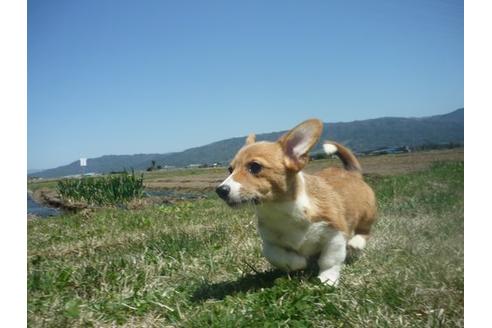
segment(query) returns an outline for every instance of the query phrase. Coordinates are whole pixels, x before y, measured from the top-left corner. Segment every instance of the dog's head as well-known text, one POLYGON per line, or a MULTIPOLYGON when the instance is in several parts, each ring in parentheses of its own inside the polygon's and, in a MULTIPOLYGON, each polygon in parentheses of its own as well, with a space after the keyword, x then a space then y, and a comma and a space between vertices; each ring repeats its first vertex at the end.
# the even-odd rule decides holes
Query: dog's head
POLYGON ((230 174, 216 189, 217 194, 229 205, 233 207, 245 203, 261 203, 293 199, 293 194, 290 187, 295 179, 296 174, 308 163, 309 158, 308 153, 318 140, 321 134, 323 125, 318 119, 310 119, 300 124, 282 136, 275 142, 256 142, 254 133, 248 136, 245 144, 238 152, 230 164, 229 170, 230 174))

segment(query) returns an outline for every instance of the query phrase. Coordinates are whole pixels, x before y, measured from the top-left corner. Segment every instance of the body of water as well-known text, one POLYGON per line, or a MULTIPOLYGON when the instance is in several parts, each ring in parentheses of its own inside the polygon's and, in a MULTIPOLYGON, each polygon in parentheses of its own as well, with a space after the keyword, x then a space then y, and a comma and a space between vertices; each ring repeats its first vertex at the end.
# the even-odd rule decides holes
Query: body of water
POLYGON ((34 201, 31 196, 27 193, 27 213, 33 215, 35 215, 41 217, 47 217, 60 215, 60 211, 57 209, 44 206, 34 201))
MULTIPOLYGON (((145 196, 154 196, 168 198, 175 200, 191 200, 203 198, 203 194, 199 193, 187 192, 183 192, 172 190, 160 190, 158 191, 145 191, 145 196)), ((48 207, 38 203, 33 200, 29 193, 27 195, 27 213, 33 215, 40 217, 46 217, 57 216, 61 214, 61 212, 59 209, 48 207)))

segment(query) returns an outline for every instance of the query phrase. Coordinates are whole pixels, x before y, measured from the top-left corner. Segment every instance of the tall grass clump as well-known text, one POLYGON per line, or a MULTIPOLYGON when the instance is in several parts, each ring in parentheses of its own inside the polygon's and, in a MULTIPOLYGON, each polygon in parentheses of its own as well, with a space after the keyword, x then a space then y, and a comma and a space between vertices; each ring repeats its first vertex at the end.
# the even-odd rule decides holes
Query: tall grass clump
POLYGON ((143 193, 143 176, 137 177, 132 170, 131 174, 125 172, 121 174, 102 177, 84 177, 80 179, 67 179, 58 181, 57 189, 60 195, 65 201, 72 202, 85 202, 92 205, 114 205, 124 203, 136 198, 142 197, 143 193))

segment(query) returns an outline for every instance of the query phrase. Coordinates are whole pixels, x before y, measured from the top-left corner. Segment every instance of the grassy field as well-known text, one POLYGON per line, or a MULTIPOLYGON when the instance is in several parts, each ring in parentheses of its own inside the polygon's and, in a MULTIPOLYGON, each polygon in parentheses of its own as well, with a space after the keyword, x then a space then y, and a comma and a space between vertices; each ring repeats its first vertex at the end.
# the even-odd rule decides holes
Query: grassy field
POLYGON ((28 221, 28 324, 32 327, 109 327, 114 326, 147 327, 254 327, 258 326, 323 327, 463 327, 463 185, 464 165, 461 160, 435 164, 421 171, 385 176, 370 176, 368 180, 375 190, 379 201, 380 215, 367 248, 358 258, 349 258, 343 270, 341 283, 335 290, 317 282, 315 268, 289 275, 272 269, 262 257, 252 208, 233 211, 212 195, 207 199, 139 210, 106 209, 49 219, 28 221))

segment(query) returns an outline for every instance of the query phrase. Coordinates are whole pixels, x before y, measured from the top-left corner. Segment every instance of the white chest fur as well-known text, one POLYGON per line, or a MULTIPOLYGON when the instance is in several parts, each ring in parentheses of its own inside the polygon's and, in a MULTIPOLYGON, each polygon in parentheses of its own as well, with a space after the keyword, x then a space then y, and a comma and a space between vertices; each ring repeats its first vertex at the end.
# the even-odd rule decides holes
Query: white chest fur
POLYGON ((308 220, 305 213, 310 210, 312 205, 304 188, 304 178, 301 172, 298 176, 300 189, 296 201, 261 205, 257 207, 258 227, 259 233, 263 240, 286 249, 294 251, 303 256, 310 256, 320 252, 322 247, 336 232, 326 222, 317 222, 313 223, 308 220))

